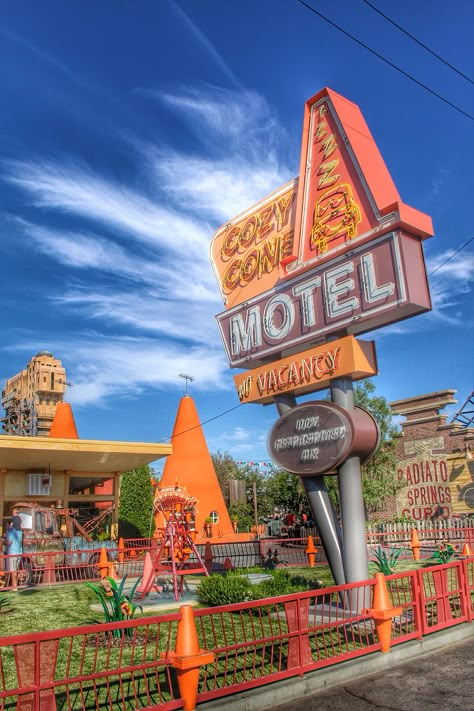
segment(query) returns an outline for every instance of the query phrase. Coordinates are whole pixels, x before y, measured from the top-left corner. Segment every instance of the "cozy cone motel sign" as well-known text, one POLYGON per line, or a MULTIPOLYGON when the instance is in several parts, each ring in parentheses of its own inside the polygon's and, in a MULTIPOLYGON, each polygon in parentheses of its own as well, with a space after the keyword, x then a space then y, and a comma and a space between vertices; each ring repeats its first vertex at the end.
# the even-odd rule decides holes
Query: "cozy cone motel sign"
POLYGON ((326 87, 305 103, 300 175, 218 229, 211 240, 211 260, 226 309, 216 317, 231 368, 247 369, 234 378, 241 402, 267 403, 283 393, 304 394, 327 388, 333 378, 363 379, 377 373, 374 343, 357 340, 356 336, 431 309, 422 245, 423 239, 432 236, 431 218, 403 203, 358 107, 326 87))

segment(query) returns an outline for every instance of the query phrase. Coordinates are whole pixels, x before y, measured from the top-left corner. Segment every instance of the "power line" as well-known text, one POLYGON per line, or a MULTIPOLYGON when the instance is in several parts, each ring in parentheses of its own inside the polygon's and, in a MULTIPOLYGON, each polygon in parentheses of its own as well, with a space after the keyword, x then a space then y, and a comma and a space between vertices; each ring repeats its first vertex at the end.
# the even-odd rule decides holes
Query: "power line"
POLYGON ((474 240, 474 236, 467 241, 467 242, 462 245, 450 256, 437 267, 430 273, 429 272, 428 276, 432 276, 434 274, 453 258, 461 251, 466 247, 474 240))
POLYGON ((361 0, 367 5, 411 39, 420 46, 459 75, 474 85, 474 81, 468 76, 447 61, 435 52, 429 47, 423 43, 392 19, 385 14, 368 0, 361 0))
POLYGON ((474 117, 433 90, 393 63, 335 23, 324 15, 302 0, 296 0, 302 5, 349 38, 368 51, 409 79, 449 106, 473 121, 474 117))
POLYGON ((157 441, 159 442, 163 442, 170 439, 174 436, 175 437, 180 436, 193 430, 201 427, 239 408, 244 404, 239 402, 239 404, 230 409, 215 416, 199 424, 187 429, 180 432, 175 435, 169 436, 157 441))

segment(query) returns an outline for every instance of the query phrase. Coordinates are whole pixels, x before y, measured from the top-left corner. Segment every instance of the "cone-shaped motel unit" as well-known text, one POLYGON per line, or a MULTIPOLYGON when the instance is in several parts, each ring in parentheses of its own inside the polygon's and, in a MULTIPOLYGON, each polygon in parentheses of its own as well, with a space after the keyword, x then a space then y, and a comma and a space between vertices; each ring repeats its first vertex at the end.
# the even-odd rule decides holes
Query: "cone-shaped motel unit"
POLYGON ((52 438, 75 439, 79 439, 77 430, 70 403, 60 402, 57 407, 53 422, 48 436, 52 438))
POLYGON ((180 402, 171 439, 173 453, 167 457, 159 487, 173 486, 178 482, 180 486, 184 486, 190 495, 197 499, 197 510, 195 518, 195 527, 199 537, 204 537, 203 531, 206 518, 210 517, 213 521, 213 537, 233 534, 233 529, 216 474, 212 462, 193 399, 187 394, 180 402))

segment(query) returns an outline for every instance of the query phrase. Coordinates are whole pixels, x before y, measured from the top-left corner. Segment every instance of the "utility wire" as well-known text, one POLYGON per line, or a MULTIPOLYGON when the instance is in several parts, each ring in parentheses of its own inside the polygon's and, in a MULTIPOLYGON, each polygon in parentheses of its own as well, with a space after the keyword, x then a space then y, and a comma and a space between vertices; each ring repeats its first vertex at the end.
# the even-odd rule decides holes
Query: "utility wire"
POLYGON ((431 276, 434 274, 453 258, 461 251, 466 247, 474 240, 474 236, 467 241, 467 242, 462 245, 449 257, 431 272, 427 276, 431 276))
MULTIPOLYGON (((241 407, 244 403, 239 403, 239 404, 195 426, 177 433, 174 437, 180 436, 209 423, 216 420, 225 415, 241 407)), ((474 240, 474 236, 462 245, 451 255, 439 265, 433 271, 428 274, 429 277, 433 275, 465 248, 474 240)), ((169 436, 157 441, 160 442, 164 442, 171 439, 171 436, 169 436)))
POLYGON ((239 408, 244 404, 239 402, 239 404, 230 409, 215 416, 195 426, 182 431, 174 435, 166 437, 157 442, 165 442, 166 440, 170 440, 173 436, 175 437, 180 436, 195 429, 197 429, 239 408))
POLYGON ((473 121, 474 117, 433 90, 393 63, 364 43, 355 37, 311 6, 302 0, 296 0, 302 5, 339 31, 367 50, 406 77, 442 101, 449 106, 473 121))
POLYGON ((469 82, 474 85, 474 81, 468 76, 447 61, 415 37, 400 25, 385 14, 368 0, 361 0, 367 5, 411 39, 420 46, 436 58, 469 82))

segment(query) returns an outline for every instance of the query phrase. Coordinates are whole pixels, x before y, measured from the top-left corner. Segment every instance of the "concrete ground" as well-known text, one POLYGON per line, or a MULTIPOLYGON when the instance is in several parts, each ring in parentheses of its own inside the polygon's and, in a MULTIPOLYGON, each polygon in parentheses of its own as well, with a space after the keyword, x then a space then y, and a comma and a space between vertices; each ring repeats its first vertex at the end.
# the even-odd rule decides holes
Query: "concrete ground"
POLYGON ((424 637, 422 641, 413 641, 393 647, 389 654, 378 652, 305 674, 302 678, 296 677, 198 705, 200 711, 328 711, 474 711, 474 623, 467 623, 424 637))
POLYGON ((440 652, 435 652, 376 674, 342 684, 327 691, 294 699, 287 703, 270 707, 274 711, 295 711, 300 708, 306 711, 373 711, 377 709, 384 711, 472 711, 474 707, 474 637, 467 641, 452 644, 440 652))

